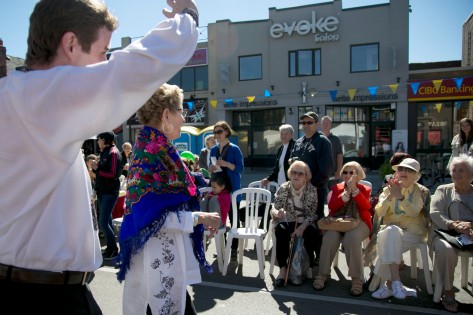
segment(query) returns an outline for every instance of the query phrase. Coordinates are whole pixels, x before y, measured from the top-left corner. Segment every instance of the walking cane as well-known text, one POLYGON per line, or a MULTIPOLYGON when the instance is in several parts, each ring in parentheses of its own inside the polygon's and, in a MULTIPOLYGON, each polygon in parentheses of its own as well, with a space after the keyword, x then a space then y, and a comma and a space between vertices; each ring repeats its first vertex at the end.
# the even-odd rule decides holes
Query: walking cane
MULTIPOLYGON (((295 243, 295 237, 292 237, 290 243, 289 259, 288 266, 286 272, 284 284, 284 286, 287 286, 289 272, 291 267, 292 259, 293 248, 295 243)), ((297 229, 297 224, 298 224, 297 220, 297 216, 296 215, 296 219, 294 231, 297 229)))

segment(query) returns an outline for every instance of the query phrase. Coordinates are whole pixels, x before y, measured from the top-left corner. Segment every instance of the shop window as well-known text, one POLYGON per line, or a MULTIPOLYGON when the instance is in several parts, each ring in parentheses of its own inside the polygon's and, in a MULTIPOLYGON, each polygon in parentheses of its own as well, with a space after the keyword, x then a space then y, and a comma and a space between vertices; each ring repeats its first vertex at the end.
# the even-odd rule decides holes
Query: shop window
POLYGON ((351 72, 360 72, 379 71, 379 44, 375 44, 359 45, 351 45, 351 72))
POLYGON ((208 90, 208 66, 202 66, 198 67, 188 67, 184 68, 180 71, 172 78, 167 82, 173 85, 177 85, 186 92, 191 91, 203 91, 208 90))
POLYGON ((443 151, 447 152, 451 151, 451 141, 454 134, 452 119, 452 102, 430 102, 426 103, 417 103, 417 149, 421 154, 423 150, 433 151, 431 150, 443 151))
POLYGON ((262 55, 254 55, 252 56, 243 56, 239 57, 239 81, 253 80, 257 80, 262 79, 262 55))
POLYGON ((312 50, 303 50, 293 51, 289 52, 289 77, 308 76, 313 76, 321 74, 321 49, 314 49, 312 50))

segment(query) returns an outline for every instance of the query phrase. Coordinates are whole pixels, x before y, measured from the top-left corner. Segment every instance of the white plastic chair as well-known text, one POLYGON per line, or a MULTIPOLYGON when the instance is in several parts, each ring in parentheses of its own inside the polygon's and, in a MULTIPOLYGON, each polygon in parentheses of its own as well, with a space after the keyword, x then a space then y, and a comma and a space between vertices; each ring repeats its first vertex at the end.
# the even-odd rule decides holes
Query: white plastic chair
MULTIPOLYGON (((274 200, 274 194, 278 191, 279 187, 279 183, 272 181, 267 184, 269 185, 263 186, 261 181, 256 181, 249 184, 248 187, 251 188, 251 187, 262 188, 269 190, 271 193, 271 198, 270 202, 272 203, 274 200)), ((270 219, 269 228, 270 230, 265 239, 266 245, 265 251, 265 255, 267 255, 271 246, 271 241, 273 241, 273 247, 275 247, 275 243, 274 230, 273 221, 274 220, 270 219)))
MULTIPOLYGON (((473 252, 469 251, 459 251, 458 253, 461 263, 461 288, 467 288, 468 284, 468 279, 469 259, 473 257, 473 252)), ((437 303, 439 302, 443 294, 443 280, 440 276, 437 266, 434 263, 433 270, 433 281, 435 284, 435 290, 433 296, 433 301, 437 303)), ((473 276, 471 280, 473 287, 473 276)), ((435 256, 435 251, 434 254, 435 256)))
MULTIPOLYGON (((225 238, 226 226, 222 226, 224 227, 219 228, 215 234, 214 233, 214 238, 217 257, 218 267, 220 272, 222 272, 223 268, 223 257, 225 249, 225 238)), ((206 243, 205 239, 210 235, 210 231, 205 229, 204 234, 204 253, 206 249, 206 243)))
MULTIPOLYGON (((230 258, 232 240, 235 238, 239 239, 239 255, 238 260, 239 264, 243 264, 243 247, 244 243, 240 240, 254 239, 256 247, 261 279, 264 279, 264 255, 263 240, 267 233, 266 229, 259 229, 259 223, 258 210, 259 204, 265 200, 270 200, 271 194, 268 190, 260 188, 243 188, 236 191, 232 194, 232 208, 233 222, 232 227, 227 234, 227 242, 225 252, 224 263, 222 275, 226 275, 230 258), (241 228, 237 228, 237 211, 239 210, 237 207, 237 199, 240 195, 245 203, 245 215, 244 220, 245 226, 241 228)), ((267 226, 267 217, 270 205, 270 203, 266 203, 263 220, 264 226, 267 226)))

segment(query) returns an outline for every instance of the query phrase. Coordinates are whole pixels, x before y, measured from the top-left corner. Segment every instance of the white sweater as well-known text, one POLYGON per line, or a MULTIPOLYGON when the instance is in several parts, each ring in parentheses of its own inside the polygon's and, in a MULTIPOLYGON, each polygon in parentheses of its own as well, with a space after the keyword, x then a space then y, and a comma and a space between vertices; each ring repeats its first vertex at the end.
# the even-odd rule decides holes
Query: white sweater
POLYGON ((112 129, 121 124, 143 105, 158 87, 170 79, 191 58, 196 46, 198 31, 190 15, 176 15, 175 19, 169 19, 160 23, 143 38, 123 50, 114 52, 109 61, 86 67, 63 66, 45 70, 12 73, 0 81, 0 164, 0 263, 25 268, 54 271, 91 271, 101 267, 102 259, 98 234, 93 227, 90 203, 91 188, 81 151, 83 141, 98 133, 112 129))

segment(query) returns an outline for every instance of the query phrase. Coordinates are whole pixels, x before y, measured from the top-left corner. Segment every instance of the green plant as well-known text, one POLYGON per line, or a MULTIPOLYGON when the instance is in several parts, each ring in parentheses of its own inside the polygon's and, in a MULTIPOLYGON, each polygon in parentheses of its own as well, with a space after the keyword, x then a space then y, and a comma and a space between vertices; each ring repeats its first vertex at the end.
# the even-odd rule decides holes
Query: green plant
POLYGON ((384 180, 386 175, 393 174, 394 172, 391 167, 390 162, 391 156, 388 156, 380 166, 379 171, 380 176, 382 180, 384 180))

